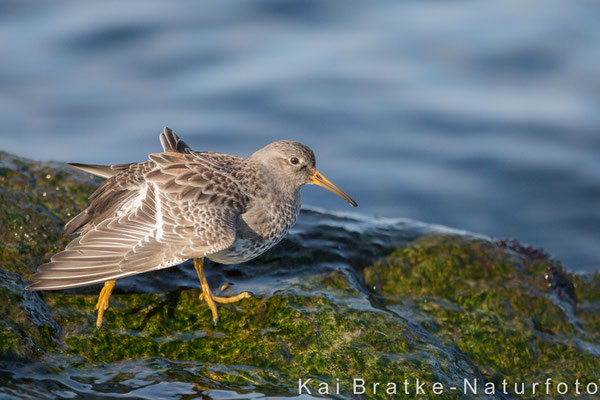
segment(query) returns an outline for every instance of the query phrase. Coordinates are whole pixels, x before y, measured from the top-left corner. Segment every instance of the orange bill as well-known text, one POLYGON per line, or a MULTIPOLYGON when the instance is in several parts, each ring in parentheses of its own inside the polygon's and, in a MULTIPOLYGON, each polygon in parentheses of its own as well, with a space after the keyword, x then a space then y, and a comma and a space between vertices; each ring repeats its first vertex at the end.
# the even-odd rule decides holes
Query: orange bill
POLYGON ((315 184, 324 188, 330 191, 349 202, 353 207, 357 207, 357 203, 338 187, 331 182, 322 175, 317 171, 314 171, 316 172, 311 176, 311 182, 309 183, 315 184))

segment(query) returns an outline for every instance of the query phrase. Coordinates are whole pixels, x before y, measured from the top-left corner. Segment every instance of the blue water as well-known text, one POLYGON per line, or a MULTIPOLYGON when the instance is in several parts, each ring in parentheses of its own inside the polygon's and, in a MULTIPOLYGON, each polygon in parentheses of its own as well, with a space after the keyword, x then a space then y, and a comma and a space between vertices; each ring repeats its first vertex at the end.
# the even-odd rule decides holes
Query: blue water
MULTIPOLYGON (((575 271, 600 268, 600 26, 600 3, 593 1, 393 1, 371 2, 329 1, 271 1, 237 2, 216 0, 184 2, 106 1, 101 2, 57 1, 49 2, 3 1, 0 5, 0 149, 37 159, 99 163, 120 163, 146 159, 148 153, 160 151, 157 135, 168 124, 196 150, 212 150, 247 155, 275 139, 297 139, 315 149, 320 171, 359 201, 357 212, 394 217, 406 217, 502 237, 511 236, 548 250, 575 271)), ((327 192, 313 186, 304 190, 305 203, 345 211, 349 205, 327 192)))

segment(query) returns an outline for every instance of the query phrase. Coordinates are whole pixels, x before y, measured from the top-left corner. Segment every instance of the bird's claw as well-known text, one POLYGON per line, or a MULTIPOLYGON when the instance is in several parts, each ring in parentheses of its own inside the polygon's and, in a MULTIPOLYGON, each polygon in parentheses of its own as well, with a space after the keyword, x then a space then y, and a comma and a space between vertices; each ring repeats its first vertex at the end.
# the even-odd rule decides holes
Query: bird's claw
POLYGON ((252 296, 252 293, 248 292, 242 292, 237 295, 228 297, 214 296, 209 287, 205 287, 199 297, 199 300, 206 302, 211 310, 213 318, 214 325, 216 326, 219 320, 219 317, 217 309, 216 303, 223 304, 229 304, 252 296))
MULTIPOLYGON (((194 259, 194 266, 199 277, 202 289, 202 292, 198 299, 206 302, 211 310, 215 327, 219 320, 219 318, 216 303, 227 304, 235 302, 253 295, 249 292, 243 292, 235 296, 227 297, 214 296, 206 279, 203 268, 204 265, 203 258, 194 259)), ((220 290, 221 292, 229 286, 225 284, 222 285, 220 290)))

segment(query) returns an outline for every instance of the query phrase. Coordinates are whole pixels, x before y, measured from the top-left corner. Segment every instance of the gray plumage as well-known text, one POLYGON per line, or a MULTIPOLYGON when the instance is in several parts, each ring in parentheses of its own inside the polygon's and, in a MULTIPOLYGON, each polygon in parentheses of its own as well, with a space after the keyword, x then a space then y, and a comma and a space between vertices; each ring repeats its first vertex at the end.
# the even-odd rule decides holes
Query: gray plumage
POLYGON ((206 257, 220 263, 238 263, 254 258, 281 240, 296 221, 300 208, 300 187, 313 179, 316 172, 314 154, 309 148, 297 142, 281 141, 271 143, 248 158, 209 152, 194 152, 168 128, 159 136, 164 152, 150 155, 148 161, 110 166, 69 164, 77 168, 107 179, 90 197, 91 203, 85 210, 66 224, 64 235, 79 234, 64 250, 55 255, 30 278, 33 283, 27 289, 40 290, 63 289, 94 284, 176 265, 190 258, 206 257))

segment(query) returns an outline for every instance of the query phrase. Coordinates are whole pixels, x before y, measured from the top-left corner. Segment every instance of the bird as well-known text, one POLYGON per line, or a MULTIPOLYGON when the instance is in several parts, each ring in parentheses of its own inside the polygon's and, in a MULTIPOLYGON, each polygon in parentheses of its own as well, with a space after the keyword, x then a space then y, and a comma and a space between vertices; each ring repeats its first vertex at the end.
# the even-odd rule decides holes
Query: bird
POLYGON ((213 322, 217 326, 219 317, 216 303, 223 304, 231 303, 253 296, 247 291, 231 297, 216 296, 210 288, 204 273, 204 257, 221 264, 239 264, 257 257, 279 242, 296 222, 301 208, 301 186, 315 184, 332 192, 356 207, 358 203, 317 171, 314 153, 310 148, 298 142, 286 140, 272 142, 246 158, 215 152, 195 152, 169 128, 165 127, 159 137, 164 152, 150 154, 147 161, 114 165, 100 165, 68 163, 72 167, 106 179, 89 197, 90 205, 64 225, 63 235, 74 237, 64 250, 54 255, 31 276, 28 290, 58 290, 104 283, 97 302, 96 328, 102 327, 104 312, 108 309, 110 296, 118 279, 142 273, 172 267, 192 258, 202 289, 200 300, 206 302, 211 311, 213 322))

